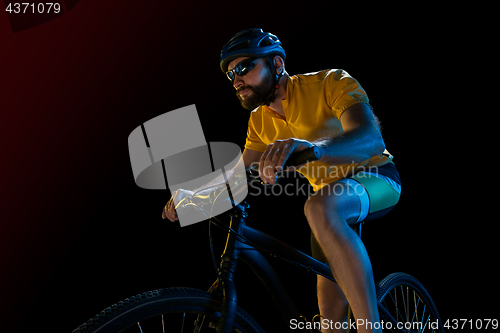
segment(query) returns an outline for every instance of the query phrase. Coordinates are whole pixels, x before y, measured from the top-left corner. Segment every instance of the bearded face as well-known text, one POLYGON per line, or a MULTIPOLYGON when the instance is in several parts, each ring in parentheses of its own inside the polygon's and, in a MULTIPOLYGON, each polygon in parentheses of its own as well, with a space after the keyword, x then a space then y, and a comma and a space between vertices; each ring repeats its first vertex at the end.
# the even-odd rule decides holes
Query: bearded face
POLYGON ((228 75, 233 82, 233 86, 235 87, 237 97, 242 105, 245 109, 252 110, 261 105, 268 105, 273 101, 276 90, 274 86, 273 75, 267 63, 266 59, 262 58, 254 60, 249 63, 242 64, 252 58, 237 58, 229 66, 230 70, 227 72, 233 75, 228 75), (237 66, 248 66, 235 72, 233 69, 237 66))

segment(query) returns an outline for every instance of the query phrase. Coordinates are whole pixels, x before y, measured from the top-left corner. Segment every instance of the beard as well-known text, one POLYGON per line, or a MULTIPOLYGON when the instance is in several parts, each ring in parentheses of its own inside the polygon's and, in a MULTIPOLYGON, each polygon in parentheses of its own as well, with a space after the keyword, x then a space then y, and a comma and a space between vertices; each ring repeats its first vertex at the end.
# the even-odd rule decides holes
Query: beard
POLYGON ((275 93, 271 72, 267 71, 267 73, 260 84, 256 86, 248 85, 239 88, 236 92, 238 98, 242 107, 248 110, 252 110, 256 108, 261 105, 269 105, 270 102, 274 100, 273 96, 275 93), (243 90, 249 90, 252 92, 240 97, 239 92, 243 90))

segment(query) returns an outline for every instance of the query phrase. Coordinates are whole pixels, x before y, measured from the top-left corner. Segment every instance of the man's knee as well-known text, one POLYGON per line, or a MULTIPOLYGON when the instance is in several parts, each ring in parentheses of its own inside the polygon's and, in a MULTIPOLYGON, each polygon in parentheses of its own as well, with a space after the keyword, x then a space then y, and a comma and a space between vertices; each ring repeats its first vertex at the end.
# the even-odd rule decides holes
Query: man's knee
POLYGON ((339 217, 341 210, 341 204, 343 192, 336 193, 333 189, 340 186, 335 186, 332 184, 326 186, 319 191, 321 192, 316 192, 310 196, 307 200, 305 204, 304 209, 305 214, 309 221, 317 219, 330 219, 334 218, 339 217))
POLYGON ((315 215, 324 214, 325 212, 325 204, 323 201, 316 197, 311 196, 307 199, 305 204, 304 207, 304 213, 308 220, 309 220, 313 219, 315 215))
POLYGON ((344 227, 344 223, 359 216, 360 206, 360 201, 356 194, 349 186, 343 183, 334 183, 326 186, 320 190, 321 192, 312 194, 307 200, 304 207, 304 211, 310 225, 324 226, 328 225, 333 226, 340 223, 344 227))

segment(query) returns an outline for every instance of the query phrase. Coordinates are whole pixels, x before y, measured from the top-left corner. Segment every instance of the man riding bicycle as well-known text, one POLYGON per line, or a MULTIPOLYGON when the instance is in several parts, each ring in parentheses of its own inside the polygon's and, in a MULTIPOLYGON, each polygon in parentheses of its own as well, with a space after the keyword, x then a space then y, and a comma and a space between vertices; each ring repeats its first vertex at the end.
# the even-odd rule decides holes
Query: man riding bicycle
MULTIPOLYGON (((259 29, 249 29, 235 34, 224 46, 221 53, 220 67, 232 83, 242 106, 251 111, 245 147, 242 157, 245 168, 258 161, 260 176, 265 183, 275 184, 276 178, 275 173, 282 169, 290 154, 314 146, 319 147, 321 159, 297 168, 309 181, 315 192, 307 199, 304 210, 312 231, 311 246, 314 257, 330 265, 337 284, 321 276, 317 276, 317 292, 319 309, 322 316, 334 322, 344 322, 347 318, 347 300, 351 307, 355 318, 374 323, 379 321, 374 281, 370 261, 364 245, 350 226, 371 216, 382 216, 392 209, 400 197, 400 182, 399 175, 385 146, 377 120, 370 107, 368 97, 359 83, 343 70, 337 69, 290 76, 285 70, 286 54, 278 38, 259 29)), ((194 192, 183 190, 177 190, 164 208, 162 216, 172 221, 176 221, 175 203, 194 192)), ((367 327, 358 327, 358 332, 373 332, 367 327)), ((222 178, 213 182, 225 182, 222 178)))

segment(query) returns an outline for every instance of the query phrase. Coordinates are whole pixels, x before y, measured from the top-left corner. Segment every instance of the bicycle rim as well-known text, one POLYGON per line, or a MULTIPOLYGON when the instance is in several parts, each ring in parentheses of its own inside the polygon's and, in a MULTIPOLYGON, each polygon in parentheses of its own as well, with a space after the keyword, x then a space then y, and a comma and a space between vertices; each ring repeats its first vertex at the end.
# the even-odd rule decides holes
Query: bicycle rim
MULTIPOLYGON (((158 333, 169 332, 191 332, 204 333, 215 332, 220 316, 221 302, 217 300, 210 294, 200 290, 188 288, 167 288, 143 293, 124 300, 106 309, 76 329, 73 333, 93 332, 97 333, 116 332, 158 333)), ((238 307, 232 332, 239 333, 264 333, 264 331, 250 315, 238 307)))
POLYGON ((380 316, 384 322, 382 325, 384 332, 400 332, 401 328, 404 332, 412 333, 431 332, 439 333, 444 332, 441 321, 435 305, 427 291, 419 281, 410 275, 403 273, 394 273, 385 278, 377 284, 377 298, 382 305, 396 321, 397 325, 390 322, 389 317, 385 316, 381 311, 380 316))

